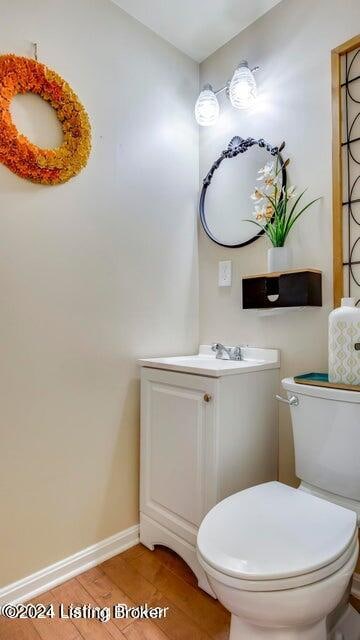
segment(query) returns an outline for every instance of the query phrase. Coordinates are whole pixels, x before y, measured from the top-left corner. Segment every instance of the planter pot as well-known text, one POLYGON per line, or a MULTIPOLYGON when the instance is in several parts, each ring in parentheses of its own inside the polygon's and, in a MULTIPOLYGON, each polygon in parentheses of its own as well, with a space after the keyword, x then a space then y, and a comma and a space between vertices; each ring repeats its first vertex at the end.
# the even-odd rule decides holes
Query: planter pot
POLYGON ((273 247, 268 250, 268 273, 274 272, 285 271, 292 267, 292 250, 288 247, 273 247))

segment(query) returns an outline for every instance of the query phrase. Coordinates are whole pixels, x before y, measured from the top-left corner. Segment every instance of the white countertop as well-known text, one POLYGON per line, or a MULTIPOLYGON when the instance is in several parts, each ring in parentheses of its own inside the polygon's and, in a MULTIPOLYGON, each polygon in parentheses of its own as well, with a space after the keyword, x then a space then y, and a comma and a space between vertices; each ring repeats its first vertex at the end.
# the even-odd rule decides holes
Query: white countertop
POLYGON ((211 377, 220 377, 226 375, 231 375, 278 368, 280 367, 280 354, 279 350, 273 349, 265 349, 250 347, 242 347, 242 360, 238 361, 234 360, 229 360, 217 359, 212 351, 210 345, 200 345, 199 353, 194 355, 167 357, 139 359, 139 365, 146 367, 189 373, 211 377))

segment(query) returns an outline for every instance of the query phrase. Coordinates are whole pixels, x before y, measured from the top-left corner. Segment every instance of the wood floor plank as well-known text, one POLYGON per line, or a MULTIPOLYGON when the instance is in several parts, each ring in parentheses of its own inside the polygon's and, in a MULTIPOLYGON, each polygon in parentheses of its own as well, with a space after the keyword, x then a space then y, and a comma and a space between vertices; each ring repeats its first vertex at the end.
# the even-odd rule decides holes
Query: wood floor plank
POLYGON ((127 640, 169 640, 167 635, 153 622, 144 620, 139 623, 136 622, 127 627, 124 631, 124 634, 127 640))
POLYGON ((104 573, 101 567, 101 565, 98 565, 77 576, 77 579, 82 578, 83 578, 90 582, 90 581, 95 580, 99 577, 103 576, 104 573))
POLYGON ((41 637, 36 630, 31 621, 19 619, 11 620, 6 618, 0 615, 0 640, 41 640, 41 637))
POLYGON ((82 640, 82 637, 76 627, 71 620, 62 620, 58 615, 60 604, 50 591, 30 600, 34 604, 52 604, 54 607, 55 616, 52 620, 48 618, 44 619, 33 620, 33 624, 42 640, 82 640))
POLYGON ((184 580, 193 586, 197 588, 197 579, 195 575, 187 564, 174 552, 167 548, 163 546, 156 546, 154 551, 152 553, 159 559, 161 563, 176 574, 180 578, 184 580))
POLYGON ((353 607, 360 613, 360 599, 356 598, 353 596, 351 596, 350 599, 350 601, 353 607))
MULTIPOLYGON (((94 599, 97 603, 103 607, 111 607, 114 605, 119 603, 127 605, 129 607, 133 607, 134 603, 127 595, 127 594, 108 578, 104 571, 97 567, 98 570, 94 576, 94 573, 88 572, 78 576, 78 581, 94 599)), ((113 621, 116 626, 121 630, 128 626, 133 622, 133 620, 124 618, 125 619, 114 619, 113 621)))
MULTIPOLYGON (((96 619, 72 619, 73 623, 84 639, 89 640, 124 640, 124 636, 111 619, 107 624, 96 619)), ((71 604, 80 605, 89 604, 93 607, 97 606, 102 607, 87 591, 77 579, 73 579, 52 590, 52 593, 57 600, 66 606, 71 604)))
POLYGON ((156 620, 156 625, 161 628, 169 639, 170 640, 211 640, 211 638, 201 627, 182 611, 166 596, 158 591, 157 596, 152 600, 151 604, 152 606, 169 607, 169 612, 168 617, 156 620))
POLYGON ((142 555, 146 549, 146 547, 140 543, 136 545, 123 552, 120 554, 123 560, 124 559, 133 559, 142 555))
POLYGON ((214 599, 198 589, 186 583, 161 563, 157 557, 153 552, 146 550, 147 551, 138 558, 128 561, 128 563, 161 592, 167 595, 172 602, 182 611, 186 614, 207 633, 216 640, 224 640, 228 639, 230 616, 223 608, 220 608, 214 599))
POLYGON ((124 561, 120 555, 107 561, 100 565, 101 568, 111 581, 127 594, 132 600, 138 604, 148 602, 156 595, 157 588, 131 565, 131 561, 124 561))

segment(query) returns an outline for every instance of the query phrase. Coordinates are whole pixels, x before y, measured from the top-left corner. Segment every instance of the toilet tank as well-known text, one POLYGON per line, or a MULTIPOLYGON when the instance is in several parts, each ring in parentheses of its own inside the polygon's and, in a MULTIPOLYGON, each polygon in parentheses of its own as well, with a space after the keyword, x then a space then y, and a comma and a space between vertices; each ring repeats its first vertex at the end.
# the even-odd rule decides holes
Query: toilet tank
POLYGON ((296 474, 302 481, 324 491, 353 500, 360 501, 360 392, 296 384, 292 378, 282 380, 283 387, 287 393, 288 399, 294 396, 298 399, 298 405, 294 404, 290 405, 294 439, 296 474))

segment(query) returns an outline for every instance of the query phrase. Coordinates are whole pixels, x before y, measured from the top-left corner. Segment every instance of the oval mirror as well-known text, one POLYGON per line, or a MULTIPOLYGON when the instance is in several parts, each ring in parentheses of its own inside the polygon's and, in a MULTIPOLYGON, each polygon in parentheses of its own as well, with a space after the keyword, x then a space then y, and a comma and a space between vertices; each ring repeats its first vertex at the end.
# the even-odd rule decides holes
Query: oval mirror
POLYGON ((199 205, 201 223, 209 238, 221 246, 236 248, 250 244, 263 234, 253 223, 247 221, 253 219, 254 205, 251 196, 255 188, 259 170, 269 162, 278 162, 281 170, 282 186, 286 188, 286 169, 280 153, 285 146, 284 142, 280 147, 275 147, 267 143, 262 139, 258 140, 251 138, 244 139, 236 135, 230 142, 227 148, 214 163, 204 180, 199 205))

